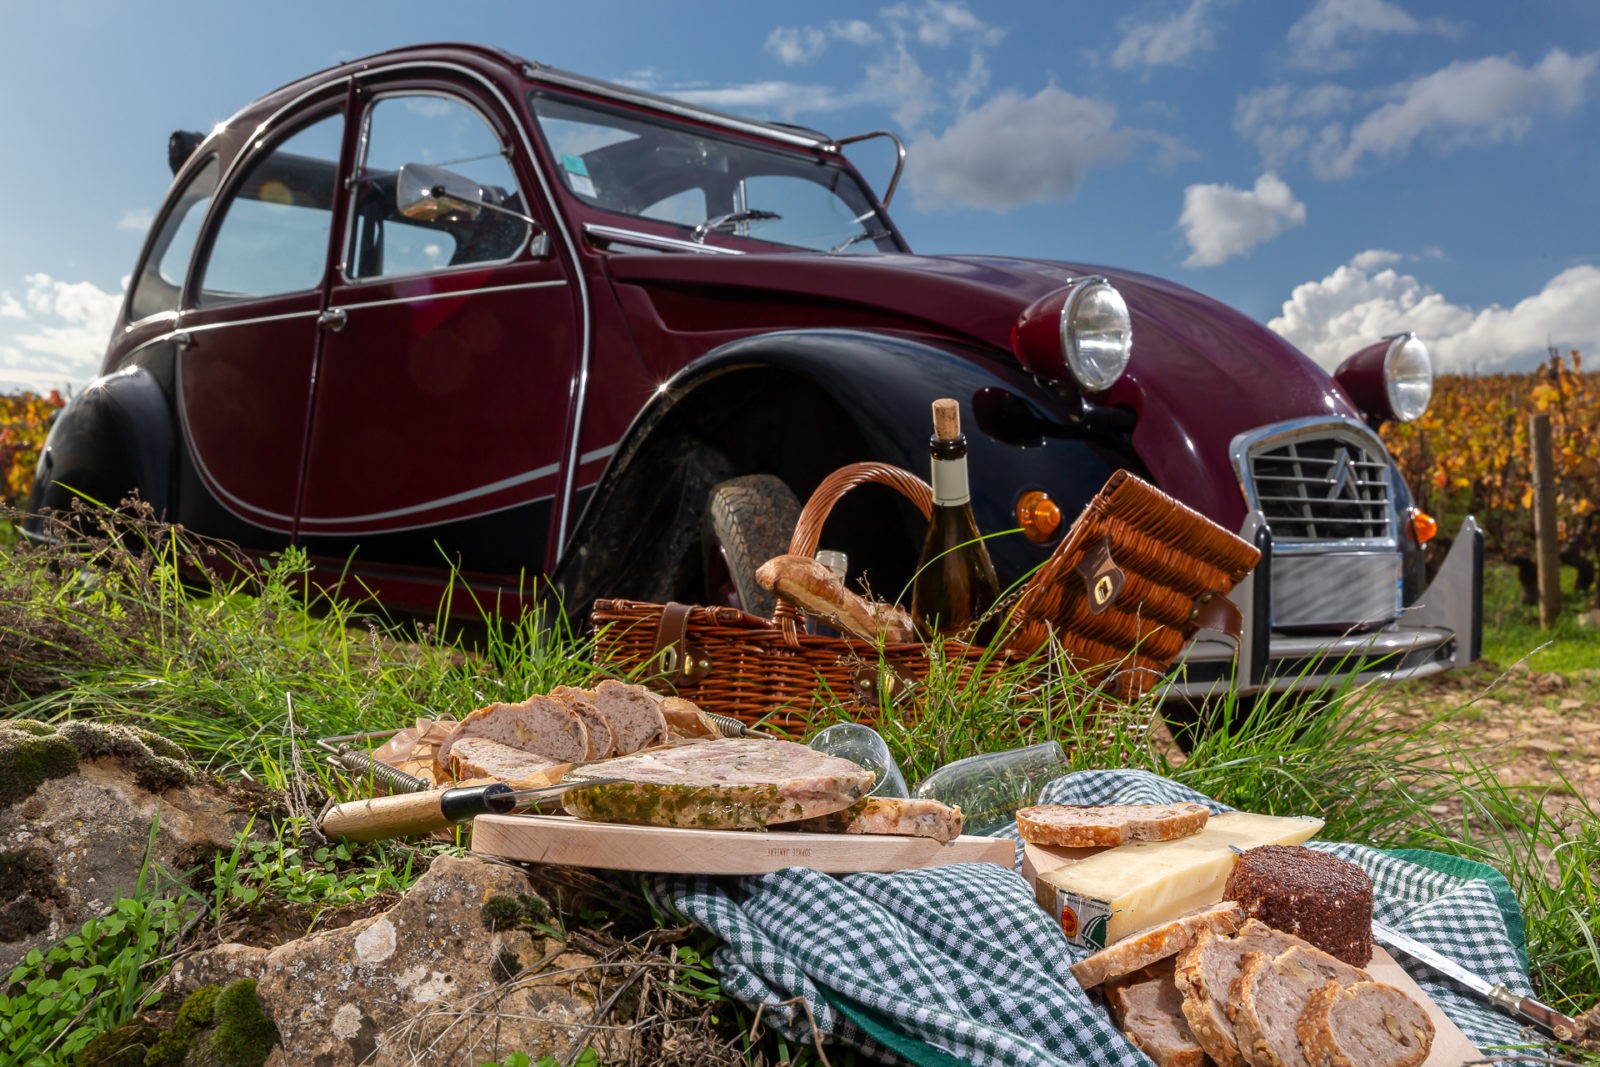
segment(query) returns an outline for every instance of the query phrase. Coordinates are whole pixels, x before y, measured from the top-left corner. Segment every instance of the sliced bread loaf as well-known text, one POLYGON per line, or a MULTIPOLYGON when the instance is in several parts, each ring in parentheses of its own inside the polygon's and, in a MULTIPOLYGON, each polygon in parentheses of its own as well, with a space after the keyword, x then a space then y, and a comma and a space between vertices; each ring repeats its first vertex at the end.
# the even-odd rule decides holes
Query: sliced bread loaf
POLYGON ((448 758, 452 781, 463 781, 476 778, 492 778, 505 782, 521 782, 535 777, 544 778, 549 776, 541 773, 569 766, 566 762, 549 759, 486 737, 473 736, 460 739, 450 749, 448 758))
POLYGON ((1110 982, 1106 987, 1106 998, 1115 1022, 1125 1035, 1159 1067, 1199 1067, 1208 1062, 1204 1051, 1194 1036, 1181 1010, 1182 998, 1174 982, 1172 957, 1168 958, 1110 982))
POLYGON ((469 737, 486 738, 546 759, 562 762, 576 762, 593 758, 594 751, 589 733, 582 719, 564 703, 548 696, 537 695, 515 704, 493 704, 469 714, 451 732, 435 751, 436 772, 445 781, 451 780, 450 754, 455 745, 469 737))
POLYGON ((1398 988, 1372 981, 1343 985, 1331 980, 1312 993, 1297 1024, 1297 1035, 1310 1067, 1416 1067, 1428 1058, 1436 1030, 1422 1007, 1398 988))
POLYGON ((581 718, 589 732, 595 759, 603 759, 622 754, 618 747, 618 738, 609 718, 600 711, 595 702, 594 690, 559 685, 550 691, 550 696, 561 701, 581 718))
POLYGON ((1135 932, 1072 966, 1072 974, 1086 990, 1102 983, 1144 968, 1160 960, 1172 957, 1195 942, 1201 929, 1210 929, 1214 934, 1231 935, 1238 931, 1245 918, 1242 910, 1234 901, 1223 901, 1185 914, 1173 920, 1135 932))
POLYGON ((616 734, 619 754, 626 755, 662 741, 667 734, 667 723, 661 707, 662 698, 639 686, 608 679, 598 684, 594 691, 594 702, 601 713, 607 718, 616 734))
POLYGON ((1253 1067, 1309 1067, 1298 1036, 1298 1023, 1311 994, 1330 982, 1342 986, 1367 981, 1368 974, 1308 944, 1298 944, 1272 957, 1253 951, 1242 957, 1239 975, 1230 992, 1235 1033, 1241 1052, 1253 1067))
POLYGON ((676 740, 711 740, 724 736, 720 728, 698 705, 684 698, 671 696, 662 698, 660 707, 666 722, 668 738, 676 740))
POLYGON ((1205 928, 1199 930, 1192 945, 1178 954, 1175 967, 1175 981, 1183 996, 1182 1010, 1196 1038, 1211 1058, 1221 1067, 1242 1067, 1246 1062, 1239 1046, 1229 1008, 1229 994, 1239 975, 1244 955, 1250 951, 1272 956, 1304 942, 1252 920, 1247 920, 1232 939, 1205 928))
POLYGON ((1113 847, 1132 841, 1165 841, 1198 833, 1207 823, 1210 811, 1202 804, 1185 802, 1165 805, 1109 805, 1103 806, 1041 805, 1020 809, 1016 815, 1019 834, 1025 841, 1037 844, 1070 847, 1113 847))

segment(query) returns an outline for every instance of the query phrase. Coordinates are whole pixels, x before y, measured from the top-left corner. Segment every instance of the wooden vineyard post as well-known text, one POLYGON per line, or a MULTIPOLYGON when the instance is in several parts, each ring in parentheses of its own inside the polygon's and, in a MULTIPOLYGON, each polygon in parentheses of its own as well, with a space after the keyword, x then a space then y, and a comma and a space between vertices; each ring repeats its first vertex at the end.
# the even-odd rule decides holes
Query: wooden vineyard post
POLYGON ((1561 609, 1559 554, 1557 540, 1551 425, 1549 413, 1538 413, 1530 416, 1530 441, 1532 452, 1532 479, 1539 595, 1540 629, 1550 629, 1557 623, 1561 609))

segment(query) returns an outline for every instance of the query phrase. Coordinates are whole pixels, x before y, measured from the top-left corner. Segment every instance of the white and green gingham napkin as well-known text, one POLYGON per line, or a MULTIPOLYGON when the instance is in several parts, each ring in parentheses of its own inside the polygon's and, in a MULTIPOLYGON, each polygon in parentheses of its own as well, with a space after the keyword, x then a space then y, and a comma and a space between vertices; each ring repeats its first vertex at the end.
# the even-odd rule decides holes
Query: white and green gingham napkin
MULTIPOLYGON (((810 1041, 814 1030, 885 1060, 931 1065, 1140 1065, 1148 1063, 1080 989, 1067 968, 1087 952, 1071 948, 1018 873, 993 864, 961 864, 888 874, 858 874, 837 878, 800 867, 743 879, 661 877, 654 889, 674 910, 720 937, 714 960, 725 992, 751 1005, 764 1005, 762 1019, 795 1041, 810 1041)), ((1490 868, 1434 853, 1387 853, 1357 845, 1312 843, 1362 866, 1374 881, 1376 917, 1443 952, 1482 976, 1530 994, 1517 904, 1504 880, 1490 868)), ((1038 802, 1081 804, 1169 803, 1190 800, 1207 804, 1215 814, 1229 809, 1178 783, 1141 771, 1089 771, 1068 775, 1046 786, 1038 802)), ((1476 1045, 1487 1048, 1526 1043, 1517 1023, 1401 956, 1405 968, 1476 1045)))

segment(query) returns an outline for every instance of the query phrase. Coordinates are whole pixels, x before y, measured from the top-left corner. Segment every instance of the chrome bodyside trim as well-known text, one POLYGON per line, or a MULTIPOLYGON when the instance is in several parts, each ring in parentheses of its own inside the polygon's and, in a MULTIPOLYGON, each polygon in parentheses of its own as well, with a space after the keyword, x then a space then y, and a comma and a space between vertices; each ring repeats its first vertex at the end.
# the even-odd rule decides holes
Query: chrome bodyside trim
MULTIPOLYGON (((580 458, 581 463, 586 464, 604 458, 608 458, 614 454, 620 446, 620 441, 584 453, 580 458)), ((592 486, 587 486, 586 488, 592 488, 592 486)))
MULTIPOLYGON (((431 509, 472 500, 547 477, 560 471, 560 464, 549 464, 541 468, 524 472, 469 490, 417 504, 382 512, 331 518, 302 517, 299 524, 303 529, 308 526, 326 526, 345 523, 370 522, 416 514, 431 509)), ((397 532, 385 530, 381 531, 353 531, 350 533, 367 532, 397 532)), ((514 506, 533 501, 518 501, 514 506)), ((474 518, 479 516, 473 515, 461 518, 474 518)))
POLYGON ((586 235, 604 240, 670 251, 678 251, 716 255, 745 255, 743 250, 701 244, 693 241, 673 238, 595 223, 584 223, 583 230, 586 235))
POLYGON ((380 300, 340 303, 338 307, 347 311, 398 305, 426 303, 431 301, 465 297, 491 293, 561 287, 566 288, 570 284, 563 280, 552 280, 499 286, 492 286, 470 289, 436 292, 412 296, 391 298, 380 300))
POLYGON ((322 309, 299 312, 294 312, 195 325, 186 325, 163 337, 175 338, 180 334, 196 334, 237 327, 301 319, 317 319, 322 313, 322 309))

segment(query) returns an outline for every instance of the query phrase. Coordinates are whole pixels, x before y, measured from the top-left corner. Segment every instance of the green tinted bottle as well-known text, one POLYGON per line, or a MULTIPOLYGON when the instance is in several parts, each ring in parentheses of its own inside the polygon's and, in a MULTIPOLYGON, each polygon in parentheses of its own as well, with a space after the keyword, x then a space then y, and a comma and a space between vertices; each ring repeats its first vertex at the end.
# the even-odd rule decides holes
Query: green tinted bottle
POLYGON ((974 644, 985 644, 995 628, 994 620, 982 620, 999 596, 999 581, 972 514, 968 487, 966 438, 961 434, 957 401, 943 398, 933 403, 934 434, 930 439, 933 497, 932 515, 912 589, 911 615, 919 632, 926 640, 936 636, 958 636, 974 644))

